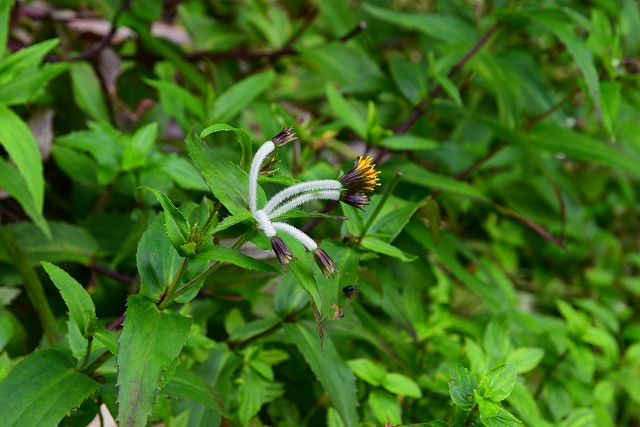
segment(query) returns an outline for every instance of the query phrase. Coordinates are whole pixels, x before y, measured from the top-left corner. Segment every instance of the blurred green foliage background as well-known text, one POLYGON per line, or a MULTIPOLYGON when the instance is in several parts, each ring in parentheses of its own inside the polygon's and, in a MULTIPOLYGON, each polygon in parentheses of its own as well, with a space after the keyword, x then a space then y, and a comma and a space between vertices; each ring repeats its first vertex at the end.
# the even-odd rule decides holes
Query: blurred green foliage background
POLYGON ((0 333, 0 424, 7 426, 83 426, 116 418, 122 426, 386 426, 640 426, 640 193, 640 4, 634 0, 89 0, 23 1, 0 0, 0 333), (246 171, 253 151, 288 125, 293 126, 300 140, 282 148, 259 182, 267 195, 301 180, 338 178, 361 153, 373 156, 383 184, 363 211, 330 201, 292 212, 288 220, 316 239, 335 261, 339 273, 327 280, 296 241, 286 240, 298 261, 283 271, 246 209, 246 171), (192 256, 183 250, 192 230, 206 223, 211 227, 198 228, 207 248, 192 256), (173 285, 180 295, 165 300, 173 285))

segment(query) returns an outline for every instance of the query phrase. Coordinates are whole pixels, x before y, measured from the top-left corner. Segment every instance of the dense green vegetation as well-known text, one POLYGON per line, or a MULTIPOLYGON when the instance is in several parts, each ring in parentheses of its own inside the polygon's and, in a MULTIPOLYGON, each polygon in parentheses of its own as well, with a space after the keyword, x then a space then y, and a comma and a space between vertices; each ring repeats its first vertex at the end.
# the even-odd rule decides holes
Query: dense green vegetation
POLYGON ((271 0, 53 0, 48 2, 0 0, 0 317, 0 426, 109 425, 110 414, 122 426, 452 426, 632 426, 640 424, 640 193, 640 4, 634 0, 271 0))

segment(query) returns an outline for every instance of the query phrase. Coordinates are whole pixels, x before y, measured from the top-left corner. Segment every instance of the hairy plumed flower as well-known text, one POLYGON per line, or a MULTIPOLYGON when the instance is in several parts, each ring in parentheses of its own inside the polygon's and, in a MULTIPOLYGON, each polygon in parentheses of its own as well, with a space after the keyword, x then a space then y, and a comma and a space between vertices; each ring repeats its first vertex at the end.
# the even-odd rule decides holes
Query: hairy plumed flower
POLYGON ((369 197, 362 193, 355 193, 348 190, 341 193, 340 200, 345 203, 359 209, 363 209, 370 201, 369 197))
POLYGON ((373 191, 376 185, 380 185, 378 177, 379 171, 375 171, 375 166, 372 162, 372 158, 369 156, 359 156, 355 162, 353 168, 338 178, 344 187, 354 193, 364 193, 373 191))
POLYGON ((358 157, 352 169, 337 180, 333 179, 325 179, 302 182, 287 187, 276 194, 263 206, 259 208, 257 195, 259 175, 265 163, 269 164, 275 157, 276 148, 284 145, 296 138, 293 127, 284 130, 270 140, 265 142, 255 153, 250 167, 248 199, 250 211, 258 227, 267 238, 271 239, 272 249, 281 263, 285 268, 293 259, 293 255, 276 233, 285 233, 302 244, 307 251, 313 252, 314 259, 324 275, 329 277, 337 271, 334 262, 324 250, 320 249, 315 241, 303 231, 287 223, 273 220, 302 205, 317 200, 339 200, 361 209, 369 203, 369 197, 364 194, 373 190, 378 183, 378 172, 374 168, 371 157, 358 157))
POLYGON ((324 276, 328 278, 335 274, 337 270, 333 261, 328 254, 324 250, 320 248, 316 248, 313 252, 314 258, 316 263, 319 267, 324 276))
POLYGON ((297 139, 297 136, 292 126, 284 129, 270 140, 279 147, 281 147, 297 139))
POLYGON ((271 245, 273 250, 280 262, 282 266, 286 268, 290 262, 294 258, 286 245, 281 238, 277 236, 273 236, 271 239, 271 245))

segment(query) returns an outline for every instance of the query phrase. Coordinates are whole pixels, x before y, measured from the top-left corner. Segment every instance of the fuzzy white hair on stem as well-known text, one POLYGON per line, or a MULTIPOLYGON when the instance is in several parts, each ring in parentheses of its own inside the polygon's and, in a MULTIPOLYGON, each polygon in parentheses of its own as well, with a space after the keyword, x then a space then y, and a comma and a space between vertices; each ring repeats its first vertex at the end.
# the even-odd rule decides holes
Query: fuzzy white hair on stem
POLYGON ((257 208, 257 190, 259 173, 263 162, 275 149, 275 144, 271 141, 266 141, 258 150, 255 154, 251 164, 249 178, 249 203, 250 211, 255 215, 257 208))
POLYGON ((341 193, 337 190, 322 190, 318 191, 305 193, 296 197, 281 205, 275 210, 268 214, 268 218, 271 219, 276 218, 286 213, 299 206, 314 200, 339 200, 341 193))
POLYGON ((259 227, 268 238, 273 238, 276 234, 276 230, 266 214, 263 210, 257 210, 254 214, 255 219, 258 223, 259 227))
POLYGON ((288 234, 300 242, 307 250, 311 251, 316 250, 318 246, 316 242, 304 232, 293 226, 286 223, 280 222, 271 223, 275 229, 283 232, 288 234))
POLYGON ((274 195, 265 206, 263 210, 268 214, 269 214, 281 204, 286 202, 289 199, 303 193, 327 190, 338 190, 342 189, 342 183, 337 180, 313 180, 315 181, 302 182, 286 188, 274 195))

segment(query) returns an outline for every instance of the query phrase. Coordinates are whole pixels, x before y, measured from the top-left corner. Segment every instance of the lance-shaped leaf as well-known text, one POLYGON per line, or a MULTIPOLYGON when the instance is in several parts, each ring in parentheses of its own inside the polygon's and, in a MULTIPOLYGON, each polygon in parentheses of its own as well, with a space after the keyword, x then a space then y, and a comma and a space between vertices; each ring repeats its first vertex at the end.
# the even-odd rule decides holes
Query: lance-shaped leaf
MULTIPOLYGON (((186 139, 186 143, 189 154, 193 162, 200 171, 213 194, 232 214, 240 213, 246 211, 248 205, 248 177, 246 173, 228 160, 222 158, 216 153, 192 130, 188 135, 186 139)), ((258 193, 259 202, 264 202, 264 193, 259 188, 258 193)))
POLYGON ((222 246, 216 245, 214 246, 210 246, 197 254, 192 260, 195 261, 209 261, 214 260, 231 264, 250 270, 266 272, 278 272, 278 269, 262 261, 260 261, 244 254, 238 250, 222 246))
POLYGON ((151 412, 164 375, 169 367, 177 358, 188 337, 192 320, 180 314, 166 310, 160 311, 152 301, 141 295, 129 296, 124 326, 119 341, 119 349, 117 357, 118 417, 119 425, 123 427, 144 427, 151 412))
POLYGON ((182 260, 174 248, 165 231, 163 225, 163 219, 159 214, 148 227, 142 235, 138 244, 136 257, 138 270, 141 280, 141 286, 140 293, 152 299, 157 300, 162 294, 171 281, 175 276, 181 264, 182 260))
POLYGON ((284 328, 290 338, 295 344, 327 392, 332 403, 344 421, 345 426, 352 427, 359 425, 358 420, 355 378, 351 370, 337 352, 331 340, 327 337, 324 344, 324 348, 321 352, 319 339, 307 328, 300 324, 285 324, 284 328))
POLYGON ((96 316, 94 303, 85 289, 72 277, 62 269, 48 262, 42 262, 41 264, 60 293, 68 308, 70 317, 75 321, 84 337, 89 337, 95 331, 96 316))
POLYGON ((28 356, 15 366, 11 372, 0 383, 0 403, 1 425, 8 427, 42 427, 57 426, 65 415, 78 406, 98 389, 99 384, 75 369, 74 362, 70 357, 59 351, 51 349, 44 349, 35 352, 28 356))
POLYGON ((42 212, 44 195, 44 185, 43 172, 41 158, 37 143, 26 124, 22 121, 23 120, 4 104, 0 102, 0 144, 7 152, 25 181, 37 212, 42 212))
POLYGON ((161 191, 148 187, 143 187, 143 188, 152 192, 162 207, 164 212, 164 221, 166 232, 172 244, 177 251, 181 252, 183 246, 186 242, 190 232, 190 225, 183 215, 175 206, 171 201, 166 194, 161 191))
POLYGON ((217 132, 233 132, 237 143, 240 145, 241 151, 240 167, 244 169, 249 163, 252 153, 252 146, 251 137, 243 130, 224 124, 215 124, 205 128, 200 134, 200 138, 204 139, 208 136, 217 132))
POLYGON ((241 80, 229 88, 217 98, 210 114, 213 122, 226 122, 233 118, 244 109, 258 96, 269 87, 276 75, 272 69, 253 75, 241 80))

